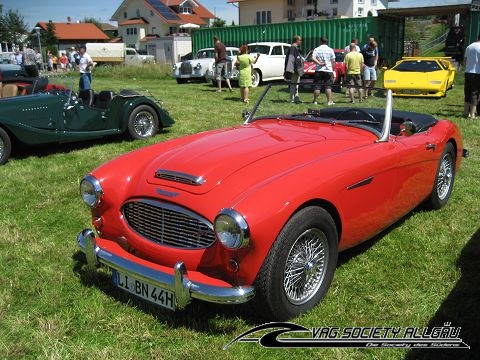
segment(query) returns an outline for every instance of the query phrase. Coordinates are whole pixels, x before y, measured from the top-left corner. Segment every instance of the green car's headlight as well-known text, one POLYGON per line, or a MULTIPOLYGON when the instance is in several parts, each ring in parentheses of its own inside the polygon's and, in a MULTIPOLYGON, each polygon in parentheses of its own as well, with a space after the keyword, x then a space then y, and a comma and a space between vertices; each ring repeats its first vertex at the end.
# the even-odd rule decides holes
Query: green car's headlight
POLYGON ((243 216, 233 209, 222 209, 215 219, 214 224, 215 233, 220 242, 228 249, 237 249, 245 247, 249 244, 250 236, 249 226, 243 216))
POLYGON ((90 175, 86 175, 82 180, 80 184, 80 193, 83 200, 90 208, 95 208, 99 206, 102 202, 104 193, 99 181, 94 177, 90 175))

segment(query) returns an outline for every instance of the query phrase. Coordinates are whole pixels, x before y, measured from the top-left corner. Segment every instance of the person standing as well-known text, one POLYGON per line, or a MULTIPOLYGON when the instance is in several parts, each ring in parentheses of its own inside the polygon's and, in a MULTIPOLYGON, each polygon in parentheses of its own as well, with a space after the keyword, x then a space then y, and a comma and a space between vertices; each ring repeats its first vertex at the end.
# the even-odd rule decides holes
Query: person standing
POLYGON ((378 48, 377 44, 373 38, 370 38, 368 44, 363 48, 362 53, 364 60, 364 65, 365 63, 363 74, 363 79, 365 83, 365 98, 371 95, 371 91, 367 88, 373 88, 377 79, 376 67, 378 62, 378 48))
POLYGON ((60 58, 60 63, 62 71, 65 72, 67 71, 68 60, 68 56, 67 58, 66 53, 62 53, 61 57, 60 58))
MULTIPOLYGON (((217 83, 217 93, 222 91, 221 83, 222 85, 222 74, 224 75, 226 71, 227 55, 225 46, 220 40, 217 36, 214 36, 214 40, 215 46, 214 44, 215 54, 215 71, 217 83)), ((231 93, 232 89, 230 82, 230 79, 226 76, 225 80, 231 93)))
POLYGON ((92 78, 91 69, 94 64, 92 59, 87 52, 86 44, 79 47, 79 70, 80 74, 79 87, 80 90, 87 90, 91 89, 92 78))
POLYGON ((50 50, 48 50, 47 53, 47 69, 49 72, 53 70, 53 56, 50 50))
POLYGON ((58 71, 58 58, 55 53, 52 57, 52 59, 53 71, 56 72, 58 71))
POLYGON ((41 53, 36 50, 35 51, 35 61, 38 71, 38 72, 42 70, 43 70, 43 59, 41 53))
POLYGON ((30 44, 27 44, 26 48, 24 50, 23 64, 26 72, 27 72, 30 77, 37 77, 39 76, 39 72, 37 66, 35 56, 35 51, 31 48, 30 44))
POLYGON ((465 98, 464 115, 472 119, 476 118, 477 112, 477 106, 480 100, 480 33, 479 33, 476 41, 466 47, 464 58, 465 71, 464 94, 465 98))
POLYGON ((254 59, 249 55, 249 51, 248 46, 245 44, 240 47, 235 66, 239 71, 239 78, 238 82, 240 89, 241 98, 244 103, 249 103, 249 89, 252 85, 252 76, 251 65, 256 63, 260 55, 259 52, 254 59))
POLYGON ((297 35, 293 37, 293 42, 291 46, 286 55, 284 69, 284 79, 290 81, 290 102, 299 102, 298 91, 301 76, 303 76, 304 72, 304 59, 301 54, 299 48, 301 41, 301 37, 297 35))
MULTIPOLYGON (((346 74, 346 81, 348 85, 348 89, 351 101, 351 103, 355 103, 354 96, 354 89, 352 85, 362 86, 362 81, 361 74, 364 66, 364 62, 363 55, 357 51, 357 46, 353 41, 350 45, 349 51, 346 55, 344 59, 346 74)), ((363 89, 359 87, 359 92, 360 102, 364 101, 363 100, 363 89)))
MULTIPOLYGON (((344 51, 345 55, 349 53, 350 51, 350 46, 353 42, 354 43, 357 51, 358 52, 360 53, 361 51, 360 47, 358 45, 358 39, 359 38, 356 37, 352 38, 351 43, 347 45, 344 49, 344 51)), ((346 90, 345 94, 347 97, 350 96, 350 88, 347 87, 346 90)))
POLYGON ((321 45, 313 50, 312 61, 316 63, 316 68, 314 78, 314 98, 313 103, 317 105, 317 101, 321 88, 324 87, 327 100, 327 105, 330 106, 335 104, 332 99, 332 95, 331 84, 333 83, 335 60, 335 55, 333 49, 328 46, 328 40, 324 35, 320 40, 321 45))
POLYGON ((19 50, 18 48, 15 53, 15 64, 21 65, 22 63, 23 65, 23 55, 19 50))

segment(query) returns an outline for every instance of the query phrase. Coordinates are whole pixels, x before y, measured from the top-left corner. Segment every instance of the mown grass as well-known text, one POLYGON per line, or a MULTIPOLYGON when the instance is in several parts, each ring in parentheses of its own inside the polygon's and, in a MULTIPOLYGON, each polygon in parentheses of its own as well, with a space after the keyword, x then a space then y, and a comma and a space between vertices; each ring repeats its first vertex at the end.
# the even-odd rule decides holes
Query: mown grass
MULTIPOLYGON (((291 321, 306 327, 333 326, 343 327, 364 326, 442 326, 446 322, 462 327, 461 338, 473 349, 424 351, 356 349, 266 349, 256 344, 236 343, 224 352, 223 347, 241 333, 258 324, 257 318, 234 307, 195 302, 185 311, 173 313, 152 306, 113 289, 106 270, 94 275, 85 271, 83 257, 78 253, 75 238, 80 230, 91 225, 89 211, 78 197, 78 184, 83 175, 102 163, 125 152, 182 135, 241 123, 244 106, 239 100, 238 88, 234 93, 215 93, 211 84, 197 83, 178 85, 171 79, 159 76, 146 79, 134 72, 104 78, 100 72, 93 74, 95 90, 128 88, 143 91, 147 89, 163 102, 177 122, 172 128, 148 141, 130 141, 120 138, 74 144, 16 150, 8 163, 0 168, 1 185, 0 238, 0 357, 7 359, 217 359, 250 359, 254 358, 291 359, 313 358, 318 359, 475 359, 480 349, 478 337, 480 330, 480 279, 479 274, 480 236, 479 223, 480 167, 478 154, 480 149, 480 127, 478 121, 463 119, 463 75, 457 76, 456 87, 443 99, 395 99, 395 108, 430 113, 441 118, 449 118, 459 125, 472 156, 464 162, 458 174, 452 198, 446 208, 433 212, 417 209, 382 234, 358 247, 342 253, 332 286, 323 302, 312 311, 291 321)), ((334 94, 338 106, 345 106, 346 100, 342 94, 334 94)), ((256 99, 263 89, 252 89, 251 99, 256 99)), ((370 105, 380 106, 384 101, 369 99, 370 105)), ((312 95, 302 94, 305 101, 312 95)))

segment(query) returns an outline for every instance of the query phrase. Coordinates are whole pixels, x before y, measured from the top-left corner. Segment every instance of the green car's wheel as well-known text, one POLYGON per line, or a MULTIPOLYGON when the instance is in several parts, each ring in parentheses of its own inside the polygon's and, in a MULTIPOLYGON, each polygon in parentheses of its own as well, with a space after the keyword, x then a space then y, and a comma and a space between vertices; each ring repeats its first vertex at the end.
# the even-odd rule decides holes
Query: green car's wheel
POLYGON ((2 165, 6 163, 7 162, 11 152, 11 142, 10 138, 6 132, 1 128, 0 129, 0 165, 2 165))
POLYGON ((144 139, 149 138, 153 136, 158 132, 159 128, 159 121, 158 116, 154 109, 150 106, 146 105, 140 105, 133 110, 129 117, 128 126, 128 131, 130 136, 134 139, 144 139))

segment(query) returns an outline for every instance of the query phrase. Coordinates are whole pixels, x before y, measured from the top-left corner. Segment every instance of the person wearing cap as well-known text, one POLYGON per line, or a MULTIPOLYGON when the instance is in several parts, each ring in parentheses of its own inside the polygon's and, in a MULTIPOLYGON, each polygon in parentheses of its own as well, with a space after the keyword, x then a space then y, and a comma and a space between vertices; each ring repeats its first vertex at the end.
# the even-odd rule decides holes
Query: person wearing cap
POLYGON ((80 74, 79 87, 80 90, 87 90, 91 89, 92 78, 91 69, 94 64, 92 59, 88 53, 85 45, 79 46, 79 63, 78 65, 80 74))

